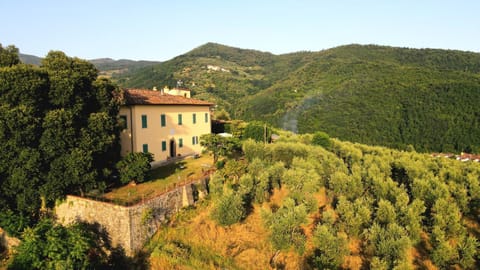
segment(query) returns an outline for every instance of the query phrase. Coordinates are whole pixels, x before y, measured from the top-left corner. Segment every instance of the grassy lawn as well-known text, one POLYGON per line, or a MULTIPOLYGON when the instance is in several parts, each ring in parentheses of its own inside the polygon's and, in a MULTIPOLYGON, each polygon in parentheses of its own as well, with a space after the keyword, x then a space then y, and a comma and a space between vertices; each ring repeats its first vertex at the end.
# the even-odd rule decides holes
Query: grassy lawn
POLYGON ((103 198, 107 199, 116 203, 124 205, 131 204, 154 197, 164 192, 175 185, 191 180, 199 178, 202 176, 204 171, 212 166, 213 158, 207 155, 203 155, 199 158, 189 158, 151 170, 147 181, 134 185, 129 184, 119 188, 115 189, 108 193, 104 194, 103 198))

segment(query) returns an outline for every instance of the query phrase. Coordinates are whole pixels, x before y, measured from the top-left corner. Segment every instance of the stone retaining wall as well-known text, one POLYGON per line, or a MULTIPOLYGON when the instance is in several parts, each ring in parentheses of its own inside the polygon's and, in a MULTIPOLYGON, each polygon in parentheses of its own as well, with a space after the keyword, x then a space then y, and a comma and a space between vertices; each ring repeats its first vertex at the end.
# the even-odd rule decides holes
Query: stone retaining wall
POLYGON ((127 255, 132 255, 141 249, 144 245, 157 230, 160 225, 170 216, 178 211, 182 208, 194 204, 197 199, 201 198, 206 190, 207 181, 204 179, 178 187, 157 197, 153 198, 132 206, 127 207, 80 197, 68 195, 65 201, 55 207, 55 213, 59 222, 66 225, 77 220, 92 223, 98 223, 108 234, 111 240, 113 246, 119 246, 123 247, 127 255))

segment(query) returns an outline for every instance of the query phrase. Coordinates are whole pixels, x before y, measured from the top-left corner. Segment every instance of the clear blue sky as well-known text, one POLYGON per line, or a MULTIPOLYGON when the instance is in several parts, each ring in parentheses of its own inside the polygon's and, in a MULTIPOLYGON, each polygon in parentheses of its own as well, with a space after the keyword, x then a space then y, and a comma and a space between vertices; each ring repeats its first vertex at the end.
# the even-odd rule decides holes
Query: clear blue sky
POLYGON ((184 53, 207 42, 214 42, 236 47, 266 51, 279 54, 303 50, 316 51, 352 43, 385 45, 418 48, 435 48, 454 49, 480 52, 480 0, 445 1, 441 0, 333 0, 327 1, 291 0, 238 0, 150 0, 73 0, 0 0, 0 42, 3 46, 14 44, 23 53, 44 56, 51 50, 62 50, 68 55, 88 59, 106 57, 121 59, 167 60, 184 53))

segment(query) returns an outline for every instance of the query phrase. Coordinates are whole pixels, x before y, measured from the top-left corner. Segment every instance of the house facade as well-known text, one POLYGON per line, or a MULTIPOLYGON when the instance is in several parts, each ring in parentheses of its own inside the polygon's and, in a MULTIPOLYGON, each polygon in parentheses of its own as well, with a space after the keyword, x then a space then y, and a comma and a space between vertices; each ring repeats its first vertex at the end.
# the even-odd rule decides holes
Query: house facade
POLYGON ((123 129, 120 135, 122 157, 131 152, 149 152, 153 154, 155 161, 159 161, 166 160, 173 157, 182 156, 199 153, 203 150, 199 143, 199 139, 201 135, 211 133, 211 128, 210 109, 213 105, 213 103, 186 97, 183 92, 179 95, 166 94, 163 90, 157 91, 139 89, 128 89, 123 91, 122 96, 123 104, 120 109, 119 115, 123 125, 123 129))

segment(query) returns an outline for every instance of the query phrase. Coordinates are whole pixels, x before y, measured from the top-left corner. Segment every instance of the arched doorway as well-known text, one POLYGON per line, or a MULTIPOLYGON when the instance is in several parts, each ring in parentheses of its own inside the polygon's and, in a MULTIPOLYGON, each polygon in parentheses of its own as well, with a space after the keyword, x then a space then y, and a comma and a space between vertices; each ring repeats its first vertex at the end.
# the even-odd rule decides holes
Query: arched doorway
POLYGON ((170 141, 170 157, 172 157, 172 158, 176 156, 176 144, 175 139, 172 138, 170 141))

